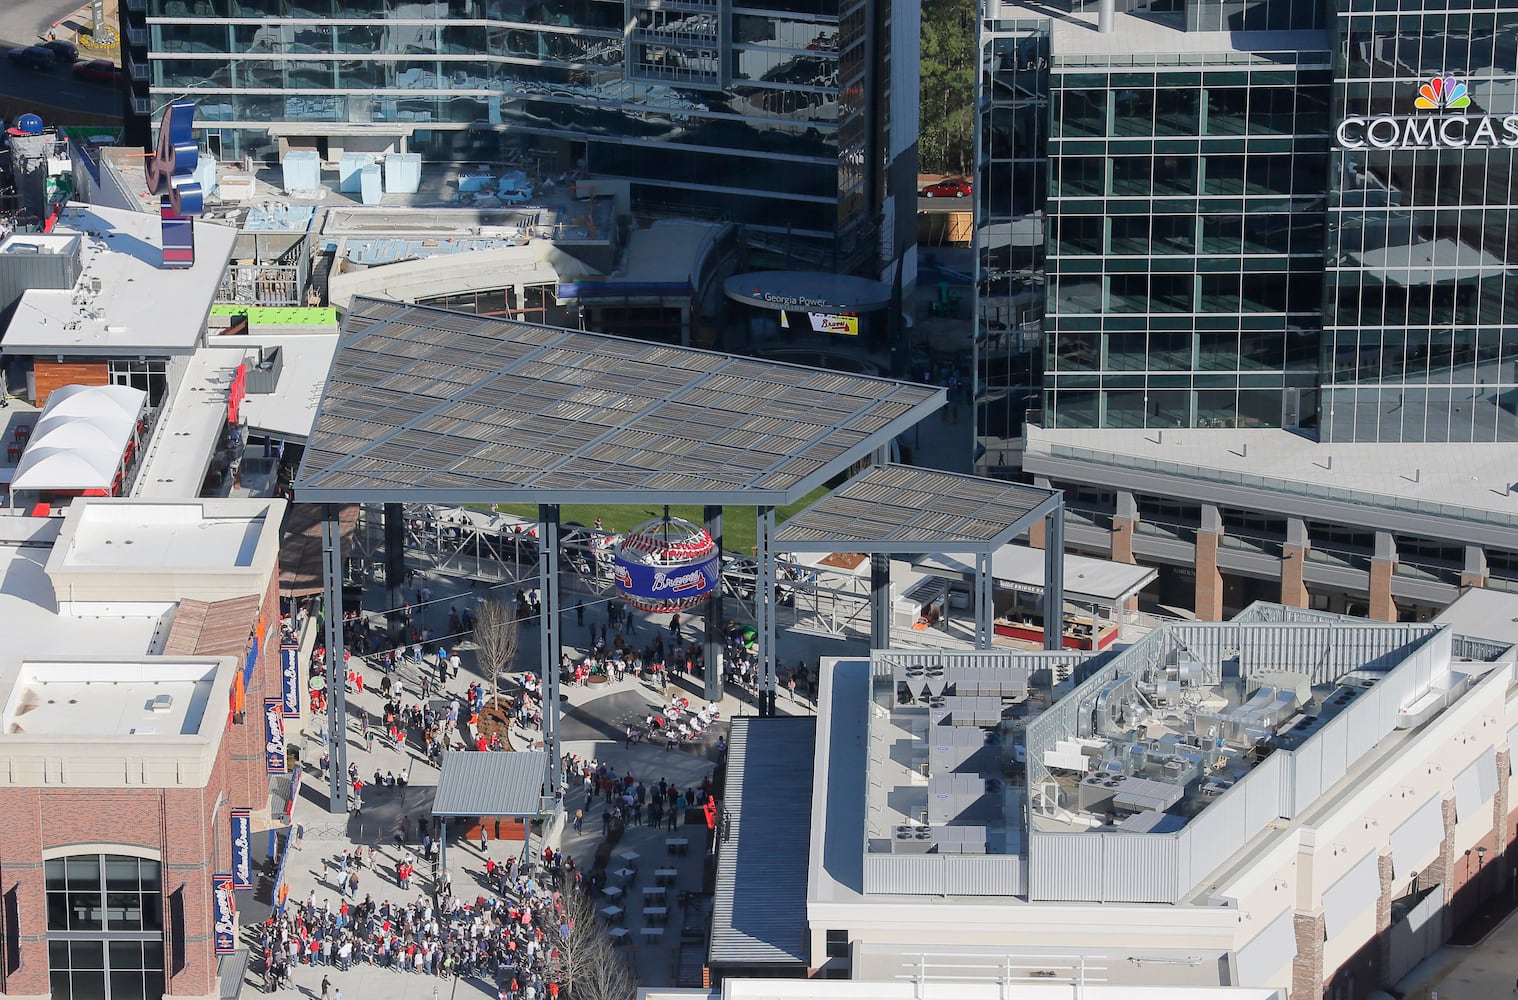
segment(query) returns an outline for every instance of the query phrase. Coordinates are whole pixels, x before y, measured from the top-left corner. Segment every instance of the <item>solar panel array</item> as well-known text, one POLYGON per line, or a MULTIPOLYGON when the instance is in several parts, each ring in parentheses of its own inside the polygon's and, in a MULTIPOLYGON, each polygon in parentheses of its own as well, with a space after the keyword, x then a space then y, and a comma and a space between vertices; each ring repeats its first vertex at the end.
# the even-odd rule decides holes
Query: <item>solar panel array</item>
POLYGON ((649 491, 699 501, 704 494, 752 493, 755 504, 791 502, 810 476, 835 474, 941 404, 942 391, 925 386, 363 298, 352 305, 296 483, 304 498, 359 501, 424 491, 461 500, 486 495, 563 503, 585 490, 601 495, 625 493, 628 502, 646 502, 649 491))
POLYGON ((888 464, 873 467, 803 511, 787 519, 777 534, 775 546, 785 552, 788 544, 825 543, 841 546, 872 543, 985 546, 1006 542, 1010 527, 1052 496, 1050 490, 979 477, 888 464))

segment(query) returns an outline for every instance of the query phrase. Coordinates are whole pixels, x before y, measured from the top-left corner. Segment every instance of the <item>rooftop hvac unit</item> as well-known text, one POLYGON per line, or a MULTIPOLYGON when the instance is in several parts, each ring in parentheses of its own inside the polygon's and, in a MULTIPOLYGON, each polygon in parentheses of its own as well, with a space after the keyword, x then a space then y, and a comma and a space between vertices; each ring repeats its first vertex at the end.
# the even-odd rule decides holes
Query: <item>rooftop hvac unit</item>
POLYGON ((172 695, 166 694, 160 694, 151 699, 147 706, 148 711, 160 713, 171 711, 173 704, 173 699, 172 695))

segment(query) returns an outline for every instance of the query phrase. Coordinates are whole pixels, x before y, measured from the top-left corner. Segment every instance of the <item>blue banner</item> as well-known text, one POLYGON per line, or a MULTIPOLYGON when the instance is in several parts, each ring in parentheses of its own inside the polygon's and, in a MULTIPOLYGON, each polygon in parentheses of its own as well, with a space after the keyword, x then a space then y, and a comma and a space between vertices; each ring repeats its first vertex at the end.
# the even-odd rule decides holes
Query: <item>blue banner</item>
POLYGON ((253 677, 257 663, 260 647, 260 637, 255 634, 252 639, 243 672, 245 690, 251 690, 253 677))
POLYGON ((267 774, 287 774, 287 761, 283 717, 282 698, 268 698, 263 701, 266 733, 266 754, 267 774))
POLYGON ((237 925, 234 894, 234 882, 232 874, 218 873, 213 876, 213 927, 215 955, 228 955, 236 952, 237 940, 237 925))
POLYGON ((235 890, 248 890, 253 889, 251 845, 251 821, 250 810, 245 808, 233 808, 230 813, 232 856, 232 872, 235 890))
POLYGON ((720 555, 714 554, 710 558, 698 563, 677 567, 660 567, 644 565, 627 561, 620 555, 616 557, 614 574, 619 590, 645 602, 690 602, 706 597, 716 589, 720 578, 720 555))
POLYGON ((281 662, 281 676, 282 710, 285 718, 298 718, 300 713, 299 654, 299 647, 292 644, 282 644, 280 648, 281 662))

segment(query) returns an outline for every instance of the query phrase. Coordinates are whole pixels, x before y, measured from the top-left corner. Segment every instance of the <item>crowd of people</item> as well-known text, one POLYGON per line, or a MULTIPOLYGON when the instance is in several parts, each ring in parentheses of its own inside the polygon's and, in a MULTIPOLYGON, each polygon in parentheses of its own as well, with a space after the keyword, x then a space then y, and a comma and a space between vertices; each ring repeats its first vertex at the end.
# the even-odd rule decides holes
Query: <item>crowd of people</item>
MULTIPOLYGON (((506 1000, 539 1000, 558 996, 564 976, 563 950, 569 938, 572 918, 567 893, 588 890, 573 862, 547 848, 538 871, 518 870, 515 857, 504 864, 487 861, 483 889, 472 902, 453 892, 446 876, 434 881, 434 891, 407 902, 375 899, 371 893, 355 899, 360 870, 376 865, 375 851, 346 849, 329 862, 343 893, 337 900, 319 898, 314 888, 303 902, 291 899, 258 930, 266 992, 287 987, 293 967, 330 967, 341 972, 361 964, 407 973, 491 981, 506 1000)), ((408 889, 416 861, 403 850, 394 864, 399 888, 408 889)))

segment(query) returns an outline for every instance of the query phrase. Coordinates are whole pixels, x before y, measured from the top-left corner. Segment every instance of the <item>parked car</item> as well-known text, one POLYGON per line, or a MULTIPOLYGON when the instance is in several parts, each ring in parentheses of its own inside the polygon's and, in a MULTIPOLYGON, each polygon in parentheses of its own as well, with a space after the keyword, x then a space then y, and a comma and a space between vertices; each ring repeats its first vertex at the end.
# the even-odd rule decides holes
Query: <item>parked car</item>
POLYGON ((56 57, 51 50, 38 46, 28 46, 24 48, 12 48, 7 54, 9 59, 16 64, 33 69, 44 70, 50 69, 56 64, 56 57))
POLYGON ((120 69, 108 59, 96 59, 77 63, 73 67, 73 74, 80 79, 97 82, 114 83, 120 78, 120 69))
POLYGON ((77 47, 71 42, 60 39, 54 39, 41 43, 39 47, 49 50, 54 54, 56 63, 72 64, 77 61, 79 57, 77 47))
POLYGON ((938 197, 954 197, 959 198, 966 197, 972 194, 972 186, 970 182, 962 179, 945 179, 921 189, 921 197, 931 198, 938 197))

